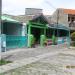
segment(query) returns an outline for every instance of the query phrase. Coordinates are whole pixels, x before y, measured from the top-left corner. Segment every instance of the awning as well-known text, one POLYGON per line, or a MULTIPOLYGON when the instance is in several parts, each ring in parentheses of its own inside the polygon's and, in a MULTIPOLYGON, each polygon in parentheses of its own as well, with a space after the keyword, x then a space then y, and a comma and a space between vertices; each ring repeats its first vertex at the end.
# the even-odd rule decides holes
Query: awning
POLYGON ((1 20, 4 21, 12 22, 19 23, 19 21, 15 20, 5 16, 1 16, 1 20))
POLYGON ((68 30, 69 31, 70 30, 69 27, 64 26, 66 25, 58 24, 48 24, 47 26, 50 28, 60 29, 64 30, 68 30))

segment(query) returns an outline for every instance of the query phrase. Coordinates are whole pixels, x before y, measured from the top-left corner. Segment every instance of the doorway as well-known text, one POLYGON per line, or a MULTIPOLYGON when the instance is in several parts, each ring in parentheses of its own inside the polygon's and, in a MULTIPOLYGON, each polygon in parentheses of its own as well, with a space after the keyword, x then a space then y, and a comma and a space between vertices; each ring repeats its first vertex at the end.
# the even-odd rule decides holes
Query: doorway
POLYGON ((40 36, 42 33, 42 29, 40 28, 31 27, 31 34, 34 36, 35 40, 35 44, 38 44, 36 45, 40 44, 40 36))

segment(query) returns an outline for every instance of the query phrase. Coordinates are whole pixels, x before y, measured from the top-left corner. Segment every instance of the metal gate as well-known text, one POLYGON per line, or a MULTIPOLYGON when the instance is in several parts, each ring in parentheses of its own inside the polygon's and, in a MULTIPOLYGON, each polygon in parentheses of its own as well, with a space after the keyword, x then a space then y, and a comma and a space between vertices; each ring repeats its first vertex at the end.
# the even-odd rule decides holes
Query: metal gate
POLYGON ((10 35, 6 35, 6 47, 7 49, 12 48, 20 48, 28 46, 27 45, 27 36, 20 36, 10 35))

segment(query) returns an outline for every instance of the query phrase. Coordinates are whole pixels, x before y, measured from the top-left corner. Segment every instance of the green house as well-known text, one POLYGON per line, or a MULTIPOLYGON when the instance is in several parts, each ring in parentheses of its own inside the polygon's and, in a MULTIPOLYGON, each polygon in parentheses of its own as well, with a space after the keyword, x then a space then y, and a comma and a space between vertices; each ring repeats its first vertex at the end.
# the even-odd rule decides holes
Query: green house
MULTIPOLYGON (((33 42, 32 42, 34 38, 34 42, 37 47, 39 45, 40 46, 44 46, 46 40, 48 40, 50 42, 52 39, 52 44, 59 44, 59 41, 58 41, 60 38, 65 39, 69 38, 69 28, 65 27, 64 25, 58 24, 59 25, 55 24, 51 24, 44 15, 40 15, 38 16, 34 16, 34 18, 27 23, 27 27, 28 41, 28 47, 31 47, 33 43, 33 42)), ((68 41, 67 41, 68 43, 70 42, 68 41)))

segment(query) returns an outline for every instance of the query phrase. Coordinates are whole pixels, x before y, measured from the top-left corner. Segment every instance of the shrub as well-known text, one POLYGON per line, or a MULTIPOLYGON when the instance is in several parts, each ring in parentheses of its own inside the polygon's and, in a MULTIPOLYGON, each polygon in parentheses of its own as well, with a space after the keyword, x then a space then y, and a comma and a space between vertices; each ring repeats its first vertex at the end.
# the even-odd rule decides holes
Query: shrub
POLYGON ((72 46, 75 46, 75 33, 74 31, 71 35, 71 36, 72 44, 71 42, 72 46))
POLYGON ((75 33, 74 31, 71 35, 72 42, 73 41, 75 41, 75 33))

